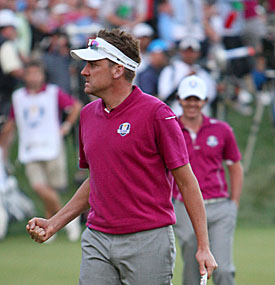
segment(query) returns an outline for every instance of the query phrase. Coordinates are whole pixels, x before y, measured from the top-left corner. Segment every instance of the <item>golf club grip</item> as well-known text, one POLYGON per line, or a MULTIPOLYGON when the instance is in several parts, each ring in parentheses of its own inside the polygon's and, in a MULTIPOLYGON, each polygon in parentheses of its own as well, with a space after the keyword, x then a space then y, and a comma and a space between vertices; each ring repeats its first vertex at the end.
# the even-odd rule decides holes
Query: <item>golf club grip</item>
POLYGON ((207 285, 207 273, 203 275, 201 275, 200 284, 201 285, 207 285))

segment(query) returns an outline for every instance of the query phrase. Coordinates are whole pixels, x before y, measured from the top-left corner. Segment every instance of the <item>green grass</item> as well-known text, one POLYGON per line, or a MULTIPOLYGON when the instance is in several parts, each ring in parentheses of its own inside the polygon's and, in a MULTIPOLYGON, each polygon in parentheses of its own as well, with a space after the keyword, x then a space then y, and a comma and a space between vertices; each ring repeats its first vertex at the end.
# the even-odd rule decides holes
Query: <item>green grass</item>
MULTIPOLYGON (((48 244, 37 244, 30 239, 24 231, 24 223, 11 224, 7 238, 0 244, 0 266, 1 270, 0 279, 0 284, 11 285, 49 285, 78 284, 79 269, 81 256, 80 242, 70 243, 67 239, 64 232, 60 232, 55 242, 48 244)), ((234 251, 236 268, 236 284, 241 285, 271 285, 275 284, 274 266, 274 240, 275 228, 269 227, 238 227, 236 231, 234 251)), ((181 273, 182 263, 180 254, 178 254, 173 282, 174 285, 181 285, 181 273)), ((209 285, 213 284, 210 280, 209 285)))
MULTIPOLYGON (((237 271, 236 280, 238 285, 271 285, 275 284, 274 266, 275 202, 274 180, 275 166, 275 141, 274 130, 272 126, 271 111, 268 106, 265 111, 258 136, 255 150, 249 172, 246 174, 240 208, 234 248, 235 262, 237 271)), ((25 232, 23 223, 12 223, 6 239, 0 242, 0 284, 11 285, 24 285, 49 284, 53 285, 72 284, 77 284, 81 254, 80 243, 68 243, 64 232, 59 233, 57 240, 53 244, 45 245, 39 245, 30 240, 25 232)), ((226 118, 234 129, 241 152, 244 153, 251 123, 253 117, 244 117, 230 109, 226 118)), ((15 166, 15 174, 23 191, 34 200, 37 210, 37 215, 42 215, 42 204, 30 188, 21 165, 16 162, 16 142, 11 152, 11 159, 15 166)), ((77 167, 77 157, 71 136, 67 141, 69 180, 69 187, 66 192, 62 194, 62 198, 65 203, 73 194, 76 188, 73 177, 77 167)), ((182 262, 178 253, 173 284, 181 285, 181 274, 182 262)), ((211 280, 208 284, 212 284, 211 280)))
POLYGON ((78 278, 81 254, 79 243, 70 243, 66 240, 64 234, 57 237, 56 241, 51 244, 37 244, 34 242, 26 235, 15 236, 11 235, 4 241, 0 245, 1 256, 0 261, 1 272, 0 277, 0 284, 11 285, 35 285, 39 284, 41 285, 56 284, 60 285, 65 284, 78 284, 78 278))
MULTIPOLYGON (((234 253, 234 258, 236 269, 236 285, 271 285, 275 284, 274 265, 274 245, 275 227, 261 227, 257 228, 243 227, 238 227, 235 234, 234 253)), ((181 269, 183 265, 180 254, 177 254, 176 269, 175 267, 174 285, 181 285, 182 276, 181 269)), ((207 284, 212 285, 214 284, 211 279, 207 284)))
MULTIPOLYGON (((239 214, 239 223, 243 224, 258 225, 268 224, 269 225, 275 224, 275 193, 274 189, 275 181, 275 135, 274 128, 272 125, 271 106, 265 107, 265 109, 257 138, 250 169, 245 176, 243 191, 241 199, 239 214)), ((229 110, 227 117, 228 121, 233 128, 242 154, 244 154, 247 144, 248 137, 253 117, 245 117, 236 112, 229 110)))

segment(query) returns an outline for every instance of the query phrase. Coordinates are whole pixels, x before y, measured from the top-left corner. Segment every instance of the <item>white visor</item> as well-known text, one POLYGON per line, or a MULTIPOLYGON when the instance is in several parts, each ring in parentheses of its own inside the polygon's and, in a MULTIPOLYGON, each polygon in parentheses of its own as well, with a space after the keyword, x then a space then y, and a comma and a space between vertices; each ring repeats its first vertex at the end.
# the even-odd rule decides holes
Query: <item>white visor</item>
POLYGON ((73 58, 88 61, 94 61, 103 59, 107 58, 115 63, 123 65, 126 68, 135 72, 139 64, 137 63, 127 56, 117 48, 111 44, 101 38, 97 37, 96 39, 89 39, 88 46, 88 48, 83 49, 71 50, 70 53, 73 58))

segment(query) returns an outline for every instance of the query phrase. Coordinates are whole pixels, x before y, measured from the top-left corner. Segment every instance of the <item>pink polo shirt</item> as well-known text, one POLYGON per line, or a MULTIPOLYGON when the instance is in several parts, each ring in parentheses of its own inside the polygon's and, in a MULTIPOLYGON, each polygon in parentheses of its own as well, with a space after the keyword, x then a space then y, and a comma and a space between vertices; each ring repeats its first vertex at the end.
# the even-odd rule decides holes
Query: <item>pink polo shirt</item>
POLYGON ((256 8, 258 4, 258 0, 246 0, 242 3, 244 3, 244 18, 247 19, 253 18, 258 16, 256 10, 256 8))
MULTIPOLYGON (((229 196, 228 189, 225 177, 225 173, 223 165, 223 161, 230 161, 234 163, 242 159, 231 127, 226 123, 203 115, 203 123, 197 134, 196 138, 192 138, 191 134, 184 126, 180 120, 179 121, 181 127, 184 135, 189 155, 190 163, 193 171, 198 181, 204 200, 229 196)), ((174 187, 173 194, 174 198, 182 201, 181 195, 176 187, 174 187)))
POLYGON ((82 109, 80 117, 80 132, 79 136, 80 156, 80 168, 89 168, 90 176, 90 192, 89 201, 91 208, 87 220, 87 226, 96 230, 112 234, 121 234, 137 232, 167 226, 175 223, 175 216, 171 200, 172 194, 172 182, 168 173, 168 169, 173 169, 188 164, 188 156, 182 132, 175 116, 168 106, 155 97, 142 93, 138 87, 134 87, 133 92, 117 107, 110 112, 106 112, 104 102, 99 99, 87 105, 82 109))

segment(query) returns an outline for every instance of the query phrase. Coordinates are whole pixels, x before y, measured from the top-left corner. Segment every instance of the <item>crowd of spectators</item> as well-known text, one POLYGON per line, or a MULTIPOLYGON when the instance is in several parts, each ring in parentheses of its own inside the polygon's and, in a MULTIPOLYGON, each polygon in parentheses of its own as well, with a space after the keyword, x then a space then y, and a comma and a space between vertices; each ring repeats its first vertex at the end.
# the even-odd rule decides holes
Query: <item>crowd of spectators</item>
MULTIPOLYGON (((202 65, 215 81, 219 79, 217 75, 217 69, 221 69, 217 55, 220 49, 231 49, 246 46, 252 46, 256 52, 257 57, 244 57, 231 60, 225 71, 235 75, 236 90, 248 90, 250 95, 264 80, 262 71, 258 70, 259 62, 273 70, 272 61, 274 57, 274 14, 274 1, 245 0, 241 1, 229 0, 194 0, 190 1, 182 0, 143 0, 139 1, 127 0, 17 0, 5 1, 0 0, 0 33, 5 42, 0 50, 1 62, 1 81, 5 82, 5 95, 1 84, 1 110, 2 120, 9 107, 9 97, 14 88, 20 85, 23 64, 34 58, 40 59, 46 67, 48 81, 58 85, 66 91, 78 97, 85 105, 90 99, 83 94, 82 80, 79 76, 79 71, 82 67, 80 63, 72 61, 69 54, 70 48, 78 48, 86 46, 88 38, 94 36, 101 28, 113 28, 118 27, 126 30, 139 39, 142 57, 142 63, 138 69, 135 84, 145 88, 144 91, 152 92, 154 96, 167 97, 167 89, 171 92, 177 87, 178 82, 174 82, 169 86, 170 75, 166 75, 161 72, 166 65, 172 66, 181 59, 183 41, 190 37, 189 42, 198 42, 196 66, 202 65), (155 77, 149 86, 147 76, 155 77), (153 40, 157 40, 153 47, 149 45, 153 40), (5 78, 9 77, 10 88, 5 78), (164 56, 155 56, 159 52, 164 56), (11 61, 15 63, 5 63, 11 61)), ((189 70, 181 70, 179 74, 186 75, 195 73, 192 63, 189 70)), ((210 103, 214 102, 218 92, 211 90, 210 103)), ((193 50, 192 45, 185 48, 193 50)))
MULTIPOLYGON (((40 57, 46 68, 49 81, 58 85, 68 92, 80 93, 78 87, 78 82, 72 82, 72 74, 74 65, 69 56, 69 48, 77 48, 86 46, 88 38, 92 36, 102 28, 110 28, 119 27, 131 32, 140 39, 142 55, 142 63, 137 73, 144 71, 152 57, 148 48, 150 42, 154 39, 159 39, 165 42, 165 50, 161 50, 167 54, 166 66, 178 56, 177 50, 181 41, 187 37, 191 37, 197 40, 200 45, 199 61, 205 65, 209 57, 213 56, 213 48, 219 46, 225 49, 231 49, 246 45, 254 48, 258 54, 262 54, 266 48, 270 53, 270 43, 275 39, 268 37, 268 27, 274 25, 274 1, 245 0, 241 1, 229 0, 194 0, 190 1, 182 0, 144 0, 138 1, 128 0, 16 0, 5 1, 1 0, 0 5, 1 15, 0 19, 1 33, 5 26, 11 25, 16 29, 17 35, 12 38, 19 54, 22 65, 33 57, 40 57)), ((232 72, 239 78, 251 73, 256 66, 255 62, 245 57, 237 60, 232 60, 231 64, 232 72)), ((135 84, 139 84, 138 79, 135 84)), ((158 95, 155 90, 154 95, 158 95)), ((165 64, 161 64, 163 68, 165 64)))
MULTIPOLYGON (((185 76, 196 74, 204 78, 208 86, 208 104, 204 112, 216 116, 215 103, 219 98, 219 93, 227 87, 220 84, 220 79, 225 75, 230 75, 234 83, 234 93, 231 99, 236 101, 240 111, 246 114, 244 105, 250 102, 257 91, 262 89, 269 76, 274 77, 274 72, 266 74, 266 70, 275 70, 274 44, 275 40, 275 1, 243 0, 97 0, 0 0, 0 129, 8 118, 11 102, 11 96, 15 89, 23 86, 24 66, 33 60, 40 60, 45 67, 48 83, 55 84, 67 93, 73 95, 84 104, 94 99, 84 94, 83 79, 80 75, 80 71, 83 67, 83 62, 77 62, 70 57, 70 49, 86 47, 88 39, 95 36, 101 28, 122 28, 140 40, 142 63, 138 69, 134 83, 144 91, 165 101, 178 116, 180 108, 176 99, 178 84, 185 76), (236 55, 232 57, 225 51, 249 46, 251 48, 242 50, 242 56, 236 55)), ((7 144, 13 141, 11 137, 7 144)), ((4 150, 4 157, 8 155, 4 150)))

